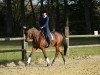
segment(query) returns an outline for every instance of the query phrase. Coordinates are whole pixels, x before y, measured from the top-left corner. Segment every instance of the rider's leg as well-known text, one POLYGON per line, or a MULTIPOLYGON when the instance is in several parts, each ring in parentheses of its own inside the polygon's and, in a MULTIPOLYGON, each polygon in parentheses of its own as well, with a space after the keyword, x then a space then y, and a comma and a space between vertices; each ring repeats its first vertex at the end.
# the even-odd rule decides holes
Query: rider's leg
POLYGON ((50 46, 49 45, 48 37, 46 31, 47 33, 46 29, 43 29, 42 32, 44 38, 46 42, 46 47, 50 46))

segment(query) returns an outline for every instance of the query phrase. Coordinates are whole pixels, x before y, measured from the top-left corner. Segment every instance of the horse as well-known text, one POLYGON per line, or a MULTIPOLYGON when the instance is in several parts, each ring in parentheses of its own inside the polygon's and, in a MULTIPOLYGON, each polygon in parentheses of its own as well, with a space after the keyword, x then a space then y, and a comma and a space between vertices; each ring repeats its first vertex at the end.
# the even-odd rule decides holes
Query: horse
POLYGON ((31 60, 32 54, 34 54, 37 49, 41 49, 43 53, 46 63, 47 61, 47 66, 53 65, 55 61, 55 60, 57 57, 59 53, 60 53, 64 62, 65 65, 65 58, 67 51, 67 44, 66 37, 60 33, 56 32, 57 31, 52 32, 54 36, 54 39, 52 40, 50 40, 51 47, 52 46, 56 47, 55 48, 55 52, 56 50, 54 58, 52 62, 53 63, 50 63, 49 58, 48 58, 45 50, 46 48, 46 41, 43 35, 42 31, 34 27, 26 27, 24 31, 25 37, 25 41, 27 41, 27 43, 30 39, 34 40, 32 42, 33 48, 32 46, 32 50, 28 58, 27 63, 28 64, 30 64, 31 60), (62 50, 61 51, 60 46, 63 45, 64 50, 62 50), (63 51, 65 52, 62 52, 63 51))

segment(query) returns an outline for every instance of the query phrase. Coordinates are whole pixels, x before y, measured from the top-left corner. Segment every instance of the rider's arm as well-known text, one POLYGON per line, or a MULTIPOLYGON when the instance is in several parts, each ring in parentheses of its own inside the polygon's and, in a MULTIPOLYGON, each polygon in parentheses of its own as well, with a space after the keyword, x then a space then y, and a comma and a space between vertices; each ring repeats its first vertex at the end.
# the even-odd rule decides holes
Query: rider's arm
POLYGON ((42 27, 40 28, 43 28, 47 26, 48 24, 49 18, 48 17, 44 19, 46 20, 44 21, 42 27))

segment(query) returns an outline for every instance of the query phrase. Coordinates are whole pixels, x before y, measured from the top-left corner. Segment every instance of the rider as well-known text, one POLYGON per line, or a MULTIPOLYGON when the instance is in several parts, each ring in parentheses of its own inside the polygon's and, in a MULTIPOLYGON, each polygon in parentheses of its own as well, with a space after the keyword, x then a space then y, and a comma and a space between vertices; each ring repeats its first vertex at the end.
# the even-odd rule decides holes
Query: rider
POLYGON ((47 46, 49 46, 50 42, 50 37, 49 39, 50 34, 49 25, 49 18, 47 14, 46 10, 43 10, 41 16, 40 15, 40 20, 39 24, 40 22, 40 27, 43 33, 47 43, 47 46))

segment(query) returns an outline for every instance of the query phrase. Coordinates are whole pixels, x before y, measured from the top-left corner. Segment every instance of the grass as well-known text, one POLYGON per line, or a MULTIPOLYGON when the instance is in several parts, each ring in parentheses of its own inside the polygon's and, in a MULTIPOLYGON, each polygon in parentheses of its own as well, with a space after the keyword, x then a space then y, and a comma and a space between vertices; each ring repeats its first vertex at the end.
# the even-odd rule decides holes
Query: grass
POLYGON ((21 41, 0 41, 0 50, 4 50, 15 49, 21 49, 21 41))
POLYGON ((78 48, 71 48, 69 51, 69 57, 73 58, 78 57, 91 56, 89 55, 93 56, 96 55, 100 55, 100 47, 82 47, 78 48))
POLYGON ((16 52, 13 52, 9 53, 0 53, 0 64, 5 64, 7 62, 16 62, 22 59, 21 56, 21 52, 18 52, 14 53, 16 52))
MULTIPOLYGON (((82 47, 78 48, 70 48, 69 50, 69 54, 65 57, 74 58, 88 56, 100 55, 100 47, 82 47)), ((21 52, 15 52, 17 53, 11 52, 7 53, 0 53, 0 63, 8 62, 15 61, 15 62, 21 60, 21 52)), ((100 39, 98 38, 90 38, 92 39, 86 38, 78 38, 80 39, 76 38, 74 39, 70 39, 71 43, 70 41, 70 45, 76 45, 91 44, 99 44, 100 43, 100 39)), ((7 49, 5 50, 14 49, 21 49, 21 42, 17 41, 6 41, 4 42, 0 42, 0 50, 4 50, 7 49)), ((55 50, 53 49, 55 48, 51 47, 46 50, 47 54, 50 59, 54 57, 55 53, 56 52, 51 50, 55 50), (47 51, 48 50, 50 51, 47 51)), ((37 50, 33 57, 33 60, 37 60, 39 58, 44 58, 44 57, 41 51, 39 52, 38 53, 39 49, 38 52, 37 50)), ((26 49, 29 51, 30 51, 32 47, 31 43, 30 43, 28 48, 26 49)), ((29 55, 29 53, 26 54, 29 55)))
MULTIPOLYGON (((0 63, 2 63, 14 61, 15 62, 21 60, 21 52, 11 52, 7 53, 0 53, 0 63)), ((21 42, 19 41, 0 41, 0 50, 10 50, 17 49, 21 49, 21 42)))

